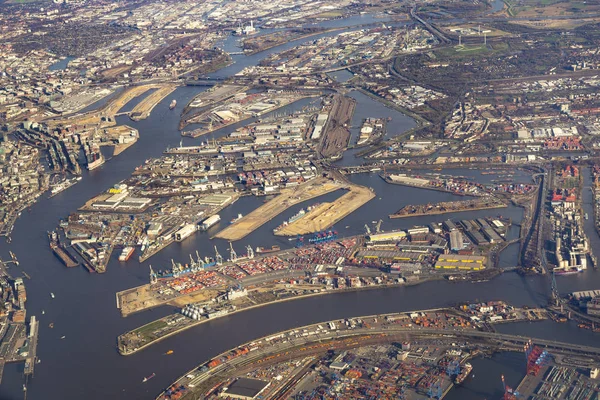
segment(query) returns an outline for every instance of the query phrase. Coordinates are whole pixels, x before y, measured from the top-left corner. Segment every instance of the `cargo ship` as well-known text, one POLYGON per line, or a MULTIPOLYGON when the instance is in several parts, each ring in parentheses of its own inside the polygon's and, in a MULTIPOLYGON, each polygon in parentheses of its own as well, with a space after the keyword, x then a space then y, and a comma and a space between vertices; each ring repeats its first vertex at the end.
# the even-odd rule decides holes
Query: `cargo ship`
POLYGON ((230 222, 230 224, 233 224, 244 217, 243 216, 240 212, 237 216, 238 217, 233 218, 230 222))
POLYGON ((173 99, 169 106, 169 109, 172 110, 176 107, 177 102, 174 98, 174 101, 173 99))
POLYGON ((461 372, 456 376, 455 380, 455 384, 459 385, 460 384, 467 378, 472 371, 473 369, 472 365, 470 363, 466 363, 461 369, 461 372))
POLYGON ((155 377, 155 373, 152 373, 150 376, 146 377, 145 376, 142 382, 144 383, 151 379, 155 377))
POLYGON ((134 252, 134 247, 128 246, 122 250, 122 251, 119 257, 119 261, 124 262, 128 261, 134 252))
POLYGON ((269 249, 265 248, 260 246, 256 248, 256 253, 268 253, 280 251, 280 246, 276 245, 274 245, 269 249))
POLYGON ((317 207, 320 203, 315 204, 307 207, 306 210, 303 208, 298 211, 299 212, 295 214, 286 221, 285 221, 280 225, 272 231, 276 232, 280 230, 284 227, 296 221, 306 214, 308 212, 309 212, 317 207))
POLYGON ((558 267, 553 269, 553 273, 556 275, 568 275, 575 274, 583 272, 583 270, 581 267, 577 267, 563 268, 558 267))

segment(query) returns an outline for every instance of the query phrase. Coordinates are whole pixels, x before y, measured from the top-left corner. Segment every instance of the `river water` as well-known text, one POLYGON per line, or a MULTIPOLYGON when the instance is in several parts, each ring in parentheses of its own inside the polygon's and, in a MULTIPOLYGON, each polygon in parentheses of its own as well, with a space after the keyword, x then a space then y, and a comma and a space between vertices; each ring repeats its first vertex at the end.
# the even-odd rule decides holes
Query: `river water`
MULTIPOLYGON (((91 197, 126 178, 147 158, 160 156, 167 146, 175 146, 182 140, 177 128, 181 109, 203 88, 183 86, 158 105, 147 120, 136 122, 120 116, 116 122, 136 127, 141 134, 138 143, 96 170, 84 173, 81 182, 51 199, 43 198, 19 218, 12 235, 12 244, 0 243, 0 253, 5 259, 10 249, 20 259, 20 267, 10 267, 13 276, 19 276, 21 267, 32 277, 26 281, 28 292, 27 310, 41 321, 38 354, 42 363, 36 366, 34 378, 28 383, 28 399, 131 399, 152 398, 184 372, 225 350, 264 335, 301 325, 337 318, 445 306, 461 301, 502 299, 517 305, 544 305, 549 292, 549 281, 542 277, 521 277, 513 273, 504 274, 492 281, 478 284, 436 281, 417 286, 336 294, 271 305, 203 324, 129 357, 121 357, 116 350, 116 338, 119 334, 172 312, 172 308, 164 307, 121 319, 115 304, 115 292, 147 283, 149 263, 158 269, 170 264, 171 257, 181 262, 197 249, 202 255, 212 254, 214 244, 226 255, 226 242, 208 240, 210 233, 198 233, 182 243, 174 244, 141 265, 133 260, 123 264, 113 259, 104 275, 91 275, 82 268, 66 269, 52 254, 48 247, 46 232, 55 228, 59 220, 75 210, 91 197), (154 372, 157 377, 143 384, 142 378, 154 372), (168 105, 174 97, 177 101, 177 108, 170 112, 168 105), (168 357, 162 355, 170 348, 175 353, 168 357), (50 292, 57 297, 51 300, 50 292)), ((499 210, 394 220, 387 219, 387 215, 408 204, 453 200, 456 195, 386 184, 375 174, 362 174, 349 177, 354 182, 372 187, 378 196, 336 225, 340 235, 364 233, 364 224, 383 219, 385 231, 447 219, 497 215, 499 210)), ((395 134, 415 126, 412 120, 354 92, 358 103, 352 129, 366 116, 392 116, 395 134)), ((234 245, 239 253, 244 245, 271 245, 292 246, 290 241, 272 237, 271 230, 304 205, 296 205, 234 245)), ((22 364, 11 364, 6 367, 0 390, 0 399, 22 399, 22 364)), ((561 292, 600 288, 600 274, 592 270, 578 276, 558 278, 561 292)), ((261 204, 262 198, 245 197, 221 213, 223 224, 238 213, 247 213, 261 204)), ((249 57, 235 55, 237 63, 214 76, 230 75, 287 45, 249 57)), ((479 398, 495 395, 499 377, 482 372, 477 378, 479 398)), ((535 337, 551 332, 544 324, 507 327, 535 337)), ((501 212, 518 222, 523 214, 519 208, 507 208, 501 212)), ((571 335, 586 337, 590 332, 571 330, 564 340, 570 340, 571 335)), ((497 359, 508 370, 513 357, 509 355, 497 359)), ((322 197, 317 201, 329 201, 341 195, 339 191, 322 197)), ((350 164, 362 161, 348 154, 342 161, 350 164)), ((228 133, 236 127, 229 127, 215 133, 215 137, 228 133)), ((193 144, 205 139, 184 138, 184 144, 193 144)), ((516 250, 504 261, 509 265, 516 257, 516 250)))

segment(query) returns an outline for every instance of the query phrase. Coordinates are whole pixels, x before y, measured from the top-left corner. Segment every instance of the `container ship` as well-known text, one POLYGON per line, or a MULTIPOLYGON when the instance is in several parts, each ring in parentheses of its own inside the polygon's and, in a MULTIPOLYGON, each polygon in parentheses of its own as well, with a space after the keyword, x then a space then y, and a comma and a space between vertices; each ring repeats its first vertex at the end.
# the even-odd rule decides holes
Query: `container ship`
POLYGON ((257 247, 256 249, 256 253, 268 253, 280 251, 280 246, 276 245, 274 245, 269 249, 262 247, 257 247))
POLYGON ((119 256, 119 261, 124 262, 128 261, 130 259, 134 252, 134 247, 128 246, 124 248, 119 256))
POLYGON ((329 242, 330 241, 337 239, 337 231, 329 230, 330 231, 325 231, 316 233, 313 237, 309 239, 309 243, 313 244, 329 242))
POLYGON ((174 98, 174 101, 173 99, 169 106, 169 109, 172 110, 176 107, 177 102, 174 98))
POLYGON ((466 363, 461 369, 461 373, 457 375, 455 379, 455 384, 459 385, 460 384, 467 378, 472 371, 473 369, 472 365, 470 363, 466 363))
POLYGON ((581 267, 577 267, 563 268, 558 267, 553 269, 553 273, 556 275, 568 275, 575 274, 583 272, 583 270, 581 267))

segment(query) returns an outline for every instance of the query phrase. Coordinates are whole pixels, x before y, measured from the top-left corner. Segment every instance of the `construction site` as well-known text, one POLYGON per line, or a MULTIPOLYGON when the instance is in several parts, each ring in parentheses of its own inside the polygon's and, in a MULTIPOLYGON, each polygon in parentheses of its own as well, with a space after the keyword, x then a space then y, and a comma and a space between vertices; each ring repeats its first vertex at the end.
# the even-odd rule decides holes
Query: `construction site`
POLYGON ((369 188, 357 185, 347 186, 348 192, 333 202, 322 203, 298 219, 278 230, 275 234, 281 236, 295 236, 322 231, 331 227, 336 223, 362 206, 375 197, 375 193, 369 188))
POLYGON ((173 92, 177 89, 177 85, 171 84, 166 84, 153 92, 143 99, 140 103, 136 105, 130 113, 130 118, 135 121, 146 119, 150 114, 156 105, 173 92))
POLYGON ((281 194, 229 226, 218 233, 214 237, 231 241, 240 240, 287 209, 295 205, 303 202, 346 187, 348 185, 326 178, 316 178, 292 188, 286 188, 281 190, 281 194))

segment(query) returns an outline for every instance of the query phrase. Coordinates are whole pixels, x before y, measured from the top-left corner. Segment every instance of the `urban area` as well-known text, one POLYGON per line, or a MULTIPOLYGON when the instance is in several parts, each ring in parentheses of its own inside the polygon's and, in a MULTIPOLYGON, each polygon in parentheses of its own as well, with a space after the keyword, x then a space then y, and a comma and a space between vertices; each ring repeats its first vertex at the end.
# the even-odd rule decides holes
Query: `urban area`
POLYGON ((0 398, 313 399, 597 399, 600 387, 600 274, 597 261, 600 254, 600 4, 584 0, 364 1, 277 0, 273 2, 207 0, 106 2, 99 0, 0 0, 0 398), (183 355, 179 345, 217 332, 224 326, 240 335, 183 355), (273 311, 303 316, 292 322, 241 324, 248 315, 262 315, 262 321, 278 320, 273 311), (79 377, 87 375, 109 383, 110 389, 79 377), (486 361, 514 360, 486 369, 486 361), (344 303, 355 299, 366 306, 354 309, 344 303))

